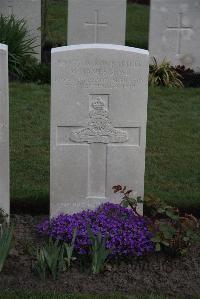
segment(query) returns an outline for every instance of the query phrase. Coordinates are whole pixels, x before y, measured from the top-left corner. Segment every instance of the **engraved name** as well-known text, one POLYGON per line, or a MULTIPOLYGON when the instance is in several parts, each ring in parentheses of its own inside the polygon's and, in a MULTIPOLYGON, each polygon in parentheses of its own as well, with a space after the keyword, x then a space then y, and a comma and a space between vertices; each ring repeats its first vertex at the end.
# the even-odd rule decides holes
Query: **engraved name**
POLYGON ((59 71, 55 74, 53 78, 55 82, 63 82, 65 86, 72 88, 124 88, 133 89, 137 87, 142 85, 144 81, 143 76, 144 62, 141 60, 136 60, 132 61, 128 60, 117 61, 97 60, 93 61, 87 60, 83 61, 75 60, 69 60, 65 61, 61 59, 58 59, 57 63, 59 67, 59 71))

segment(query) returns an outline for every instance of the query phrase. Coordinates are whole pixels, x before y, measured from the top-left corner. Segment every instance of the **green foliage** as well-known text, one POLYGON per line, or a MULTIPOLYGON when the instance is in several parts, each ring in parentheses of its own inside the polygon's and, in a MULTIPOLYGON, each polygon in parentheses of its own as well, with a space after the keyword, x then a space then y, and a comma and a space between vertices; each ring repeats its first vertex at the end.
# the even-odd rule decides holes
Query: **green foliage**
POLYGON ((192 215, 186 214, 182 216, 179 210, 171 206, 167 205, 162 201, 153 197, 147 197, 144 202, 145 202, 145 210, 149 213, 151 218, 153 219, 150 228, 154 233, 152 240, 155 244, 156 251, 160 251, 162 248, 167 248, 170 253, 177 254, 186 254, 187 250, 190 245, 200 241, 199 229, 199 225, 197 219, 192 215))
MULTIPOLYGON (((153 233, 152 241, 155 243, 155 247, 156 251, 167 248, 169 252, 177 254, 181 254, 186 253, 188 247, 192 244, 200 241, 200 236, 198 232, 199 226, 197 219, 192 215, 187 215, 186 213, 183 217, 177 208, 173 207, 158 199, 151 196, 145 198, 144 204, 145 210, 148 215, 149 228, 153 233)), ((113 187, 114 192, 120 192, 123 196, 121 204, 132 209, 135 214, 139 216, 136 210, 137 204, 142 202, 141 198, 134 199, 130 197, 132 190, 127 190, 125 186, 117 185, 113 187)))
POLYGON ((26 26, 26 22, 22 19, 17 19, 13 16, 7 17, 0 15, 0 42, 4 44, 8 45, 8 50, 9 70, 11 75, 17 78, 19 78, 22 76, 23 72, 22 73, 24 59, 34 54, 35 53, 34 49, 35 47, 34 45, 35 39, 28 36, 28 32, 26 26))
POLYGON ((5 263, 7 257, 10 251, 13 237, 14 226, 10 226, 5 223, 3 224, 1 224, 0 239, 0 272, 1 272, 5 263))
POLYGON ((66 256, 65 260, 67 264, 68 267, 72 266, 71 265, 71 260, 72 262, 75 258, 73 257, 74 245, 77 232, 77 229, 75 229, 73 233, 73 237, 71 243, 72 244, 64 243, 65 253, 66 251, 66 256))
POLYGON ((127 190, 127 187, 125 186, 117 185, 112 187, 114 193, 120 192, 119 193, 123 194, 122 201, 121 200, 121 205, 124 207, 130 207, 137 216, 139 216, 138 212, 137 211, 137 205, 141 203, 143 203, 143 201, 141 197, 137 197, 137 198, 130 197, 130 194, 134 191, 132 190, 127 190))
POLYGON ((49 241, 43 249, 44 255, 47 265, 48 269, 54 280, 56 280, 61 271, 64 269, 64 249, 62 245, 60 245, 58 240, 54 241, 51 239, 49 239, 49 241))
POLYGON ((47 266, 46 261, 44 254, 44 248, 39 248, 41 249, 37 249, 36 257, 36 261, 35 270, 37 274, 41 280, 45 281, 46 277, 47 266))
POLYGON ((88 227, 88 234, 90 238, 91 244, 92 265, 92 273, 94 274, 98 274, 102 271, 106 260, 109 254, 110 254, 110 250, 106 249, 106 243, 107 237, 103 238, 100 232, 97 235, 97 236, 93 234, 92 230, 88 227))
POLYGON ((50 82, 51 71, 50 70, 50 66, 49 64, 39 63, 37 62, 36 58, 30 56, 25 59, 23 59, 22 68, 22 74, 20 78, 20 81, 25 82, 34 82, 38 84, 49 84, 50 82))
POLYGON ((169 64, 171 63, 165 60, 160 64, 159 65, 154 57, 153 59, 153 63, 154 64, 150 65, 149 74, 149 81, 150 85, 155 86, 175 87, 183 87, 183 84, 181 80, 182 76, 176 71, 174 67, 169 64))
POLYGON ((46 241, 42 248, 38 248, 36 254, 36 260, 35 271, 41 280, 45 281, 47 274, 50 274, 53 279, 54 280, 58 279, 59 275, 62 271, 66 270, 66 263, 69 268, 71 265, 71 261, 75 259, 73 256, 74 246, 76 235, 76 228, 73 233, 73 238, 71 244, 63 243, 65 244, 60 244, 58 240, 54 241, 50 238, 47 242, 46 241), (65 254, 66 252, 66 256, 65 258, 65 254))
POLYGON ((8 213, 7 215, 6 213, 1 207, 0 209, 0 226, 6 222, 8 217, 8 213))
POLYGON ((44 245, 41 249, 37 250, 36 258, 37 260, 35 269, 37 273, 42 280, 45 280, 47 272, 52 276, 53 280, 59 279, 58 278, 59 274, 65 269, 64 256, 64 249, 63 245, 59 244, 58 240, 54 241, 50 238, 44 245))

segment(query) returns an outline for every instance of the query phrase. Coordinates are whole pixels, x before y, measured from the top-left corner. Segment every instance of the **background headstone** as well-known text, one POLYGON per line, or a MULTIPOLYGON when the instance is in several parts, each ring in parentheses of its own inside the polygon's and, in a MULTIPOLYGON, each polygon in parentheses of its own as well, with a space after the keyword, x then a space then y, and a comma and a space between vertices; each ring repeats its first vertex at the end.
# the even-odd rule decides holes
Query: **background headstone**
POLYGON ((9 188, 10 183, 9 176, 9 107, 8 84, 8 51, 6 45, 0 44, 0 208, 3 208, 9 215, 10 205, 10 195, 9 188))
MULTIPOLYGON (((135 191, 135 196, 143 197, 144 187, 145 152, 147 109, 149 57, 148 51, 116 45, 108 45, 95 44, 91 45, 81 45, 56 48, 52 50, 52 85, 51 118, 51 201, 51 216, 64 212, 71 213, 89 208, 93 208, 106 201, 120 202, 119 198, 112 193, 112 186, 120 184, 132 187, 135 191)), ((142 205, 139 211, 142 212, 142 205)))
POLYGON ((151 0, 150 30, 149 41, 149 49, 151 57, 155 57, 160 62, 165 58, 170 61, 174 65, 184 65, 197 71, 200 71, 200 50, 199 52, 200 44, 200 0, 151 0))
POLYGON ((36 42, 35 43, 36 47, 35 50, 37 59, 40 60, 41 58, 41 0, 0 0, 0 14, 2 14, 6 16, 9 16, 13 14, 15 16, 19 19, 23 19, 25 20, 27 24, 27 28, 29 32, 30 36, 36 38, 36 42))
POLYGON ((97 43, 118 44, 125 45, 126 18, 126 0, 68 0, 68 45, 82 44, 97 43))

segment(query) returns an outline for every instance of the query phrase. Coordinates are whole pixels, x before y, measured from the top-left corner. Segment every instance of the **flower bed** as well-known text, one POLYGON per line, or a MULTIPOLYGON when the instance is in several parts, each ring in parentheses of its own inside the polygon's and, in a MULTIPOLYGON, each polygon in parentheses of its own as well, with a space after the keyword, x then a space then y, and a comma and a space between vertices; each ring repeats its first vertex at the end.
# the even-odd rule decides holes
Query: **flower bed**
POLYGON ((15 238, 14 247, 5 265, 4 271, 0 273, 0 290, 15 290, 19 293, 20 290, 26 290, 29 292, 54 292, 68 294, 76 293, 80 294, 93 294, 104 295, 106 299, 109 294, 119 293, 123 296, 138 294, 154 293, 168 295, 172 298, 193 298, 193 296, 200 294, 200 244, 196 245, 189 250, 187 255, 174 257, 170 256, 164 252, 150 254, 144 257, 125 259, 114 260, 106 266, 104 272, 99 275, 91 275, 91 268, 88 261, 83 266, 79 259, 75 260, 71 268, 67 271, 62 273, 58 280, 54 281, 49 277, 44 283, 36 275, 33 270, 36 261, 30 252, 30 247, 35 251, 37 247, 42 246, 43 238, 38 238, 35 229, 36 225, 41 222, 43 218, 49 215, 38 216, 22 215, 11 215, 11 222, 15 228, 15 238))
POLYGON ((106 244, 106 248, 110 249, 112 256, 129 256, 133 255, 140 256, 148 252, 153 251, 154 246, 151 240, 153 235, 148 229, 148 222, 144 217, 135 215, 132 210, 125 208, 120 205, 109 203, 105 203, 93 211, 91 210, 84 211, 71 215, 64 215, 62 214, 50 221, 47 220, 38 226, 38 230, 42 235, 51 237, 70 243, 72 239, 74 229, 77 228, 77 233, 75 243, 75 249, 78 254, 88 254, 90 249, 90 239, 88 235, 88 227, 90 227, 94 235, 101 233, 102 237, 107 238, 106 244))

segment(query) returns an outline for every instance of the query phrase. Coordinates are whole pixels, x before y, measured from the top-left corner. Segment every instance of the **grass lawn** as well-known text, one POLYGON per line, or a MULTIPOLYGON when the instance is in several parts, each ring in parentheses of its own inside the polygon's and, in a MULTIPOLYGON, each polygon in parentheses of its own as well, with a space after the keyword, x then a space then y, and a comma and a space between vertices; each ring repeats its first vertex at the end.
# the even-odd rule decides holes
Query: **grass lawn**
MULTIPOLYGON (((145 188, 145 194, 152 194, 180 207, 189 207, 200 208, 200 137, 200 89, 182 89, 150 88, 149 94, 148 117, 147 144, 145 188)), ((40 209, 41 204, 48 206, 49 198, 49 164, 50 98, 50 87, 31 84, 26 84, 12 83, 10 87, 10 127, 11 131, 10 135, 11 143, 11 197, 13 203, 22 201, 31 202, 40 209)))
MULTIPOLYGON (((128 4, 127 9, 127 16, 126 39, 126 45, 148 49, 148 37, 149 15, 149 8, 148 6, 133 4, 128 4)), ((48 40, 52 41, 59 45, 66 45, 67 41, 67 0, 62 0, 56 1, 50 0, 48 15, 48 40)))
POLYGON ((21 202, 25 200, 33 203, 33 206, 36 201, 43 206, 44 204, 48 205, 49 189, 49 144, 50 116, 49 93, 50 87, 31 84, 16 84, 11 84, 10 93, 10 137, 11 159, 11 198, 21 202))
POLYGON ((147 141, 146 169, 145 188, 145 193, 155 195, 168 202, 184 208, 200 208, 200 143, 200 103, 199 99, 200 95, 200 89, 178 89, 156 88, 151 88, 149 92, 148 118, 147 141))

